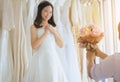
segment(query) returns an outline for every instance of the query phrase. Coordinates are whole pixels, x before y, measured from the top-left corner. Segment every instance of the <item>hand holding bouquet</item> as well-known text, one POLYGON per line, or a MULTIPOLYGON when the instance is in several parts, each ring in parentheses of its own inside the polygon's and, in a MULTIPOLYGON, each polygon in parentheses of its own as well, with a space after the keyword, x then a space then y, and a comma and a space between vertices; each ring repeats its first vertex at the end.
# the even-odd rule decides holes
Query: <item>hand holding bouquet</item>
POLYGON ((92 45, 90 46, 95 45, 98 43, 99 43, 99 42, 102 38, 104 35, 104 33, 100 30, 101 29, 96 26, 92 24, 88 24, 90 25, 86 25, 86 26, 81 28, 80 31, 78 41, 80 43, 80 47, 87 48, 88 45, 92 45))
POLYGON ((101 28, 99 28, 93 24, 88 24, 90 25, 86 25, 86 26, 81 28, 80 31, 79 35, 78 42, 81 48, 86 48, 87 51, 90 51, 96 53, 94 54, 99 54, 100 56, 103 55, 103 52, 100 51, 97 45, 97 43, 99 43, 102 38, 103 38, 104 34, 100 29, 101 28), (98 51, 100 52, 97 52, 98 51))

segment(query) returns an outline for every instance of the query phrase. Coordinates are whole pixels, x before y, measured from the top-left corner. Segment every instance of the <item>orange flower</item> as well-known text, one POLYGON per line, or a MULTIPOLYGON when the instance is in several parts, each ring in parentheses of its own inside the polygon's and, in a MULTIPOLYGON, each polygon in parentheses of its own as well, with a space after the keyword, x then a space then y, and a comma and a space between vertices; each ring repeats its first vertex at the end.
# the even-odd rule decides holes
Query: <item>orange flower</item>
POLYGON ((86 25, 86 26, 81 28, 80 31, 79 35, 80 35, 78 39, 78 43, 81 43, 79 44, 85 46, 83 47, 87 46, 88 43, 92 44, 96 44, 101 40, 104 35, 104 34, 98 27, 93 24, 88 24, 90 25, 86 25))

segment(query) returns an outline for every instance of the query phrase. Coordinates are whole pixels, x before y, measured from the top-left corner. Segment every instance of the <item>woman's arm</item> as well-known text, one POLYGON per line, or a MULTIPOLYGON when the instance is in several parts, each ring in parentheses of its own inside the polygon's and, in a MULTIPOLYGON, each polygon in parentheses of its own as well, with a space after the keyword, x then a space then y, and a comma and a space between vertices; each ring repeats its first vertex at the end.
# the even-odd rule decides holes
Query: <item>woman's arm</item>
POLYGON ((94 63, 95 57, 95 52, 89 51, 88 50, 86 55, 87 57, 87 69, 88 75, 91 79, 91 69, 93 66, 95 62, 94 63))
POLYGON ((37 38, 37 30, 33 24, 31 27, 31 40, 32 48, 35 49, 39 47, 46 37, 48 35, 49 31, 48 29, 45 29, 45 31, 41 37, 39 38, 37 38))
POLYGON ((96 50, 96 56, 100 57, 100 58, 104 59, 109 56, 107 54, 103 52, 97 47, 96 50))
POLYGON ((54 34, 57 45, 61 48, 64 46, 63 41, 57 29, 55 27, 55 31, 54 34))
POLYGON ((51 28, 49 28, 52 33, 54 34, 57 45, 61 48, 65 45, 64 44, 60 35, 58 29, 51 26, 49 27, 51 28))

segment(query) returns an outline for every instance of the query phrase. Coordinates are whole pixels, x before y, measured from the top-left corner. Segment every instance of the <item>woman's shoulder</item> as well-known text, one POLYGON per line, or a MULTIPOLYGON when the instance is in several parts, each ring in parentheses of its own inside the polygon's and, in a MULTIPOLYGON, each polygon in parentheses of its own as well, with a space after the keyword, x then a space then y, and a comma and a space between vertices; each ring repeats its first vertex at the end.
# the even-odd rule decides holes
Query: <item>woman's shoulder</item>
POLYGON ((40 28, 37 28, 34 24, 32 25, 31 26, 31 30, 38 30, 40 28))
POLYGON ((33 23, 31 26, 31 29, 37 29, 33 23))
POLYGON ((36 29, 35 25, 31 25, 30 29, 32 33, 33 32, 36 32, 37 31, 37 27, 36 29))

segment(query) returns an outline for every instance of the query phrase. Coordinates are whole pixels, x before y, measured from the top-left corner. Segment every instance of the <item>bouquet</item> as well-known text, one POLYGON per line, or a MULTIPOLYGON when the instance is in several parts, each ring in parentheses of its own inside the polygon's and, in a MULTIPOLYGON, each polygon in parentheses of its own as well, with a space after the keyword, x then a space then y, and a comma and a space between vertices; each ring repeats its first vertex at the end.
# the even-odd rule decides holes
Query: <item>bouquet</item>
POLYGON ((87 25, 81 28, 79 32, 78 42, 81 48, 86 48, 87 52, 87 54, 89 54, 98 56, 102 58, 105 58, 107 55, 100 50, 97 45, 101 40, 103 38, 104 34, 101 30, 100 28, 93 24, 88 24, 90 25, 87 25), (92 51, 92 54, 91 53, 92 51))
POLYGON ((101 30, 101 29, 97 27, 97 26, 93 24, 88 24, 90 25, 85 25, 87 26, 83 27, 80 29, 78 41, 80 45, 80 47, 89 49, 92 48, 90 49, 95 48, 96 44, 99 43, 102 38, 103 38, 104 34, 101 30))

